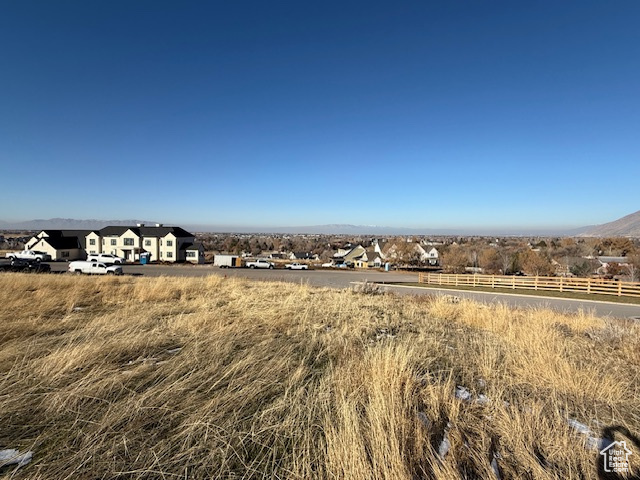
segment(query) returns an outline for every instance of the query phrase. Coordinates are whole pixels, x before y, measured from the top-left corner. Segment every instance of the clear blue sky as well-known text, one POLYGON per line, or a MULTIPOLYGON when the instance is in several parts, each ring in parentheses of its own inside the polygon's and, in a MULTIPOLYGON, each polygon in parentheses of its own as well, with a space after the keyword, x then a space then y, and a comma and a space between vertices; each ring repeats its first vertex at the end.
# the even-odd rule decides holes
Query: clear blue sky
POLYGON ((2 1, 0 5, 0 219, 12 221, 54 217, 110 219, 138 218, 180 224, 287 226, 341 223, 411 227, 579 226, 610 221, 640 209, 640 1, 476 1, 350 2, 252 1, 222 2, 104 1, 2 1))

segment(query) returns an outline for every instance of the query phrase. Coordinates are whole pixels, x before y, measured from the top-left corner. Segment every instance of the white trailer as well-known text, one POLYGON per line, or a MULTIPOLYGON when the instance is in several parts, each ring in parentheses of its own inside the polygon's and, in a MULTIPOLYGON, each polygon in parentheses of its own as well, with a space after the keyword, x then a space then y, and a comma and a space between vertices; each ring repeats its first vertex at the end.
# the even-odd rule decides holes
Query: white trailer
POLYGON ((221 268, 236 268, 244 266, 242 258, 238 255, 226 254, 216 254, 214 257, 214 266, 221 268))

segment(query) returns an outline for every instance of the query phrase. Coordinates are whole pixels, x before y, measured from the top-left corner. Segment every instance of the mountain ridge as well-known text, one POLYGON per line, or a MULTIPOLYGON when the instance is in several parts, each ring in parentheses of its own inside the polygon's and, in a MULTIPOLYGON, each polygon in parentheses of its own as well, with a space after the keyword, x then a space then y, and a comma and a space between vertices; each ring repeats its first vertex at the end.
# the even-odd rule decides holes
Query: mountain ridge
POLYGON ((640 210, 613 221, 591 227, 578 236, 591 237, 632 237, 636 238, 640 237, 640 210))

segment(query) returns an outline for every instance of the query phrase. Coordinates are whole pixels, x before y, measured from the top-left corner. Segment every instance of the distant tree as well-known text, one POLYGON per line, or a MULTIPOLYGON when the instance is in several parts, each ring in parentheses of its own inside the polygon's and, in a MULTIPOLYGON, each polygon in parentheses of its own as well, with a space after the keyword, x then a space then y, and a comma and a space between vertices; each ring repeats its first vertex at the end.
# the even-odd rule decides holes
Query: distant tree
POLYGON ((413 248, 409 250, 409 251, 405 256, 406 260, 409 265, 416 266, 421 266, 423 263, 422 256, 422 252, 420 252, 418 248, 413 248))
POLYGON ((498 252, 498 256, 500 264, 500 269, 502 274, 506 275, 509 273, 513 272, 514 253, 506 249, 502 249, 498 252))
POLYGON ((468 256, 464 249, 458 245, 452 245, 444 251, 442 255, 442 265, 449 271, 456 273, 464 273, 468 263, 468 256))
POLYGON ((632 240, 628 238, 618 238, 615 237, 611 238, 604 238, 596 245, 599 255, 612 256, 625 256, 630 253, 634 252, 636 248, 632 240))
POLYGON ((592 275, 596 272, 600 265, 598 261, 594 259, 583 259, 579 260, 574 260, 569 266, 569 272, 578 277, 588 277, 592 275))
POLYGON ((608 263, 606 270, 607 275, 616 276, 623 275, 625 272, 625 270, 619 263, 615 262, 610 262, 612 263, 608 263))
POLYGON ((554 272, 554 268, 550 260, 545 253, 535 252, 529 249, 527 249, 520 253, 519 258, 522 269, 527 275, 546 276, 550 275, 554 272))
POLYGON ((630 281, 636 282, 640 282, 640 253, 634 253, 634 254, 627 256, 627 265, 626 269, 628 273, 630 281))
POLYGON ((479 266, 483 269, 485 273, 490 274, 496 274, 501 273, 500 262, 498 251, 494 248, 488 248, 481 251, 478 258, 479 266))

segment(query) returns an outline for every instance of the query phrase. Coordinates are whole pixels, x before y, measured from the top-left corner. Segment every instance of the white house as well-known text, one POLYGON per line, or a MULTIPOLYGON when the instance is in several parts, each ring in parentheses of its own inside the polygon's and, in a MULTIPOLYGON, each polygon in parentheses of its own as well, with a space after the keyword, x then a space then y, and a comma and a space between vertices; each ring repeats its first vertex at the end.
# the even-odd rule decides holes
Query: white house
POLYGON ((191 245, 184 244, 185 250, 185 257, 187 262, 198 264, 201 264, 205 262, 205 252, 203 244, 199 242, 195 242, 191 245))
MULTIPOLYGON (((147 226, 143 223, 134 227, 122 226, 110 226, 89 234, 86 239, 87 253, 111 253, 132 262, 139 260, 141 252, 150 254, 150 261, 177 262, 187 261, 186 249, 195 243, 195 236, 179 227, 168 227, 158 223, 154 226, 147 226)), ((199 256, 194 259, 194 263, 201 263, 199 256)), ((193 261, 191 256, 188 261, 193 261)))
POLYGON ((426 250, 419 243, 407 242, 399 247, 395 244, 393 244, 387 248, 383 255, 384 259, 408 261, 411 258, 417 256, 421 263, 433 266, 439 265, 439 252, 434 246, 426 250))

